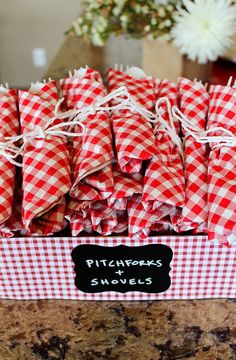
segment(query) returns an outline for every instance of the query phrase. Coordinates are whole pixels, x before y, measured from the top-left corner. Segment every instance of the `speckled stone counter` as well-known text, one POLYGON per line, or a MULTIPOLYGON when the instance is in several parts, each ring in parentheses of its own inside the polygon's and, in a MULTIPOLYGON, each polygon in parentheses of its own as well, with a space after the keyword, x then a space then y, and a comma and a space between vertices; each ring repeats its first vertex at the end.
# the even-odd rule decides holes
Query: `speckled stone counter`
POLYGON ((42 360, 95 360, 99 359, 110 360, 172 360, 176 359, 221 360, 236 360, 236 303, 231 300, 171 301, 139 302, 87 302, 65 301, 0 301, 0 360, 6 360, 10 359, 25 360, 37 359, 42 360))

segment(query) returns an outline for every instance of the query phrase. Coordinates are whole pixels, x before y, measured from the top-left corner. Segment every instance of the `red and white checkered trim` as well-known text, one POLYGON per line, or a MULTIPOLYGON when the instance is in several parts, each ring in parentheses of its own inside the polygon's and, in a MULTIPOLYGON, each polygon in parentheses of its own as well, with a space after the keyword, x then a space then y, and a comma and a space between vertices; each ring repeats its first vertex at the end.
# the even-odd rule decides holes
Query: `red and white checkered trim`
POLYGON ((174 299, 236 298, 236 274, 235 270, 236 258, 236 243, 229 249, 207 240, 206 236, 191 236, 187 237, 171 236, 162 237, 152 237, 143 241, 133 240, 126 237, 118 237, 50 238, 22 238, 0 239, 0 298, 5 299, 65 299, 88 300, 141 300, 174 299), (71 250, 81 244, 95 244, 103 246, 116 246, 120 244, 131 246, 136 246, 159 243, 169 246, 173 252, 173 258, 170 264, 171 287, 165 293, 155 294, 132 292, 124 293, 108 292, 93 294, 87 294, 79 291, 74 284, 75 274, 73 270, 74 266, 71 256, 71 250))

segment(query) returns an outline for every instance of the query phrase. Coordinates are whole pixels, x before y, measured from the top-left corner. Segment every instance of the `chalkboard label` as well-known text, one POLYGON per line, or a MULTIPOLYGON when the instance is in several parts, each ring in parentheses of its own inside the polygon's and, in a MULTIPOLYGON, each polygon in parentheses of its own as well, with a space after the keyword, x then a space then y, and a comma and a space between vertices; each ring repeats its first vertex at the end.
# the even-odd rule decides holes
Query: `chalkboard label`
POLYGON ((76 274, 75 281, 75 286, 81 291, 87 293, 94 293, 108 291, 114 291, 123 293, 131 291, 136 291, 150 293, 158 293, 166 291, 171 286, 171 280, 169 274, 171 269, 170 264, 173 254, 172 250, 168 246, 161 244, 153 244, 136 247, 132 247, 121 245, 114 247, 106 247, 95 245, 88 245, 82 244, 73 249, 72 254, 72 258, 75 265, 74 269, 76 274))

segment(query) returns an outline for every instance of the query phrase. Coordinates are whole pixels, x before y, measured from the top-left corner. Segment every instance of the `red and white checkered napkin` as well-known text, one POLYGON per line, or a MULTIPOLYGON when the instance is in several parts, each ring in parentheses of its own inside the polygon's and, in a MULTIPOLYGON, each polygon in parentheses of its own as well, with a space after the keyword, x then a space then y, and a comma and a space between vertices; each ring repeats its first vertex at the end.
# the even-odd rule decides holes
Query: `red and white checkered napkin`
MULTIPOLYGON (((157 123, 155 126, 156 146, 155 154, 149 163, 146 170, 144 180, 144 186, 142 198, 142 202, 145 210, 154 214, 158 214, 159 218, 156 217, 155 222, 160 222, 161 218, 169 215, 173 216, 184 203, 184 193, 185 183, 183 167, 180 151, 177 145, 174 143, 162 124, 157 123)), ((170 126, 170 116, 165 99, 169 99, 170 106, 177 103, 177 97, 176 86, 168 87, 168 81, 164 81, 159 85, 158 98, 165 98, 160 103, 162 120, 170 126)), ((174 123, 174 131, 177 132, 176 127, 177 120, 174 123)), ((178 225, 175 221, 174 226, 178 232, 178 225)))
MULTIPOLYGON (((179 97, 178 90, 178 86, 173 82, 167 79, 164 79, 160 81, 156 80, 156 86, 157 98, 166 97, 168 98, 171 107, 176 106, 178 106, 179 99, 177 98, 179 97)), ((176 133, 179 134, 180 130, 180 123, 178 119, 177 118, 173 118, 174 125, 176 130, 176 133)), ((168 122, 169 122, 169 115, 167 111, 162 114, 162 115, 164 119, 168 122)))
MULTIPOLYGON (((81 137, 74 137, 72 140, 73 144, 72 159, 72 169, 73 183, 70 192, 70 196, 76 200, 88 200, 88 190, 90 193, 90 200, 106 199, 113 192, 114 182, 113 184, 112 163, 113 158, 112 139, 110 121, 106 111, 100 111, 96 113, 89 115, 83 122, 85 126, 85 134, 81 137)), ((82 109, 94 104, 98 101, 102 100, 107 94, 99 73, 90 68, 78 70, 71 78, 62 79, 60 82, 62 93, 65 99, 68 109, 82 109)), ((81 128, 77 125, 75 131, 81 132, 81 128)))
POLYGON ((91 218, 92 222, 93 230, 104 236, 110 235, 113 233, 121 233, 127 230, 128 226, 127 211, 125 210, 118 210, 110 208, 107 203, 107 199, 103 199, 105 200, 97 201, 93 202, 91 206, 91 218))
POLYGON ((145 209, 142 202, 142 194, 134 194, 128 202, 128 221, 129 225, 128 229, 130 238, 137 239, 145 239, 155 227, 155 224, 159 222, 159 220, 165 217, 167 210, 164 204, 158 209, 155 212, 147 211, 145 209))
MULTIPOLYGON (((236 241, 236 178, 235 174, 236 164, 236 146, 225 146, 222 144, 212 143, 209 157, 208 178, 208 206, 209 210, 208 225, 208 234, 209 239, 216 239, 222 244, 230 246, 231 242, 236 241)), ((219 86, 211 86, 210 91, 210 95, 208 121, 207 129, 212 129, 220 127, 230 131, 236 136, 236 89, 226 86, 219 86)), ((228 136, 225 132, 218 130, 217 132, 212 131, 211 135, 228 136)))
MULTIPOLYGON (((13 202, 12 213, 8 220, 6 221, 5 226, 5 230, 6 228, 9 235, 14 233, 19 232, 23 229, 22 214, 22 171, 20 167, 16 167, 15 184, 14 191, 13 198, 14 196, 13 202)), ((1 231, 3 229, 0 229, 0 233, 1 231)))
MULTIPOLYGON (((122 171, 126 173, 135 173, 140 172, 143 161, 151 158, 155 150, 155 140, 152 127, 149 121, 134 111, 126 110, 122 110, 118 111, 113 111, 111 119, 114 134, 117 157, 119 165, 122 171)), ((112 91, 122 86, 125 86, 132 97, 139 105, 141 105, 150 111, 154 109, 155 101, 155 89, 153 81, 147 78, 137 79, 136 78, 116 70, 110 69, 107 74, 108 80, 109 91, 112 91)), ((111 105, 116 105, 116 101, 111 101, 111 105)))
POLYGON ((114 191, 111 196, 107 200, 109 208, 119 210, 127 210, 127 201, 135 194, 141 194, 143 189, 143 177, 140 173, 132 174, 122 173, 122 172, 118 164, 113 166, 114 186, 114 191))
POLYGON ((152 230, 160 235, 170 235, 174 233, 174 229, 172 223, 170 215, 163 217, 157 222, 153 224, 153 226, 152 230))
MULTIPOLYGON (((208 218, 207 201, 207 181, 208 161, 207 146, 198 142, 182 128, 182 131, 184 135, 184 152, 185 174, 185 202, 182 213, 183 221, 182 230, 186 231, 194 228, 196 233, 201 232, 207 232, 207 222, 208 218)), ((191 123, 194 128, 199 131, 204 131, 205 129, 207 115, 209 103, 209 95, 203 84, 199 82, 194 82, 185 78, 180 78, 179 82, 180 108, 183 113, 191 123)))
POLYGON ((66 218, 69 219, 72 236, 78 236, 83 230, 87 233, 92 234, 93 232, 91 218, 91 214, 90 209, 91 205, 91 201, 76 201, 72 199, 70 199, 68 203, 67 211, 66 214, 66 218))
MULTIPOLYGON (((15 183, 15 165, 10 162, 7 157, 0 153, 0 236, 4 237, 13 235, 12 231, 9 228, 6 223, 12 214, 13 196, 14 189, 15 183)), ((6 89, 1 86, 0 89, 0 143, 4 143, 6 141, 5 137, 16 136, 19 132, 19 118, 17 110, 17 95, 16 90, 11 89, 11 90, 6 89)))
MULTIPOLYGON (((65 225, 64 215, 66 206, 64 195, 70 191, 70 176, 69 155, 67 147, 67 139, 63 136, 49 134, 44 139, 40 133, 33 139, 28 139, 25 143, 23 158, 23 200, 22 209, 23 223, 26 230, 33 235, 49 235, 61 230, 65 225)), ((54 117, 54 112, 58 99, 56 84, 53 80, 45 84, 36 83, 27 91, 19 91, 19 105, 22 131, 25 136, 36 129, 43 129, 54 117)), ((54 123, 59 121, 55 119, 54 123)))

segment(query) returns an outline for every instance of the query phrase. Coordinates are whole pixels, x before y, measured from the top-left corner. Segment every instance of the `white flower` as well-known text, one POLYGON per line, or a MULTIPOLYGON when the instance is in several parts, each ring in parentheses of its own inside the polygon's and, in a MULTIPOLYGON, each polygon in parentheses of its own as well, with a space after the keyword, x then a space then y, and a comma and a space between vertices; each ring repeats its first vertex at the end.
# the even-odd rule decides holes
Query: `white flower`
POLYGON ((194 2, 190 0, 183 0, 183 3, 186 9, 180 9, 176 17, 176 23, 172 30, 172 36, 174 45, 179 48, 181 53, 187 55, 189 59, 201 63, 205 63, 208 61, 215 61, 220 56, 224 54, 225 50, 231 46, 232 42, 232 38, 235 33, 236 29, 235 25, 236 21, 236 5, 232 5, 232 1, 228 0, 195 0, 194 2))
POLYGON ((122 9, 127 1, 128 0, 114 0, 114 3, 121 9, 122 9))
POLYGON ((79 21, 75 20, 72 24, 74 31, 76 35, 77 36, 81 36, 82 34, 81 25, 80 27, 79 21))
POLYGON ((108 21, 105 17, 101 16, 99 16, 94 20, 93 25, 95 29, 96 27, 96 30, 100 33, 104 32, 106 29, 108 25, 108 21))
POLYGON ((169 1, 170 0, 155 0, 155 4, 158 5, 167 5, 169 1))
POLYGON ((115 0, 114 2, 116 5, 113 9, 112 11, 115 16, 119 16, 117 15, 121 14, 122 11, 125 4, 127 0, 115 0))
POLYGON ((93 31, 92 34, 92 42, 95 46, 99 46, 100 47, 104 46, 104 41, 99 33, 95 31, 93 31))

